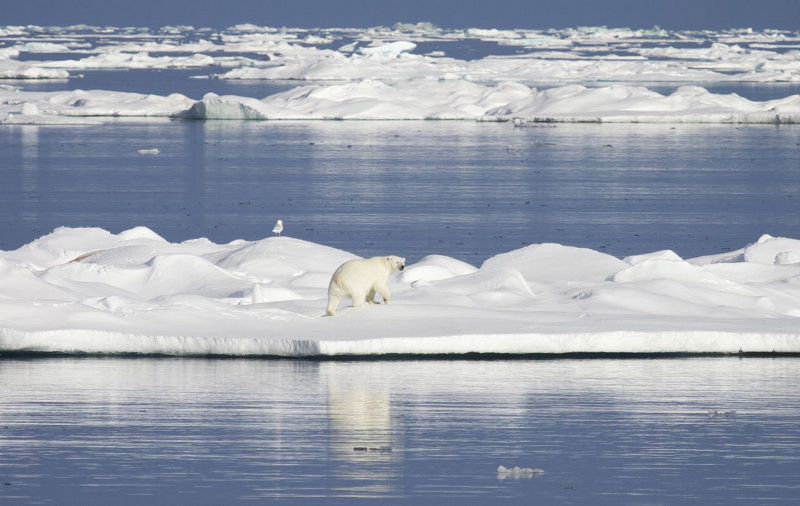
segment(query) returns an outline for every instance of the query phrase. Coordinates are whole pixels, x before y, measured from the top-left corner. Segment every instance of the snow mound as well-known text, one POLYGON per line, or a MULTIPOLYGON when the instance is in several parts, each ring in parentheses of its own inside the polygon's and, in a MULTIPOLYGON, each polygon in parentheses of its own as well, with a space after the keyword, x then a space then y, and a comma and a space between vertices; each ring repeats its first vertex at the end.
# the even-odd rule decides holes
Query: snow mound
POLYGON ((443 280, 459 276, 471 274, 479 270, 472 265, 453 258, 440 255, 430 255, 423 258, 418 262, 407 267, 399 274, 398 278, 401 282, 412 283, 421 281, 428 282, 443 280))
POLYGON ((550 243, 533 245, 510 252, 497 255, 486 260, 481 267, 481 269, 503 266, 513 268, 520 272, 526 280, 542 283, 550 283, 562 281, 593 280, 599 280, 604 279, 617 272, 628 267, 626 263, 612 256, 589 249, 572 247, 550 243))
POLYGON ((767 235, 763 235, 757 242, 744 248, 743 253, 744 260, 748 262, 768 264, 790 264, 797 263, 800 258, 800 240, 785 238, 777 238, 767 235))
POLYGON ((663 250, 646 254, 636 255, 632 255, 624 258, 623 260, 631 265, 635 265, 641 262, 649 260, 653 260, 674 261, 678 262, 683 260, 681 257, 671 250, 663 250))

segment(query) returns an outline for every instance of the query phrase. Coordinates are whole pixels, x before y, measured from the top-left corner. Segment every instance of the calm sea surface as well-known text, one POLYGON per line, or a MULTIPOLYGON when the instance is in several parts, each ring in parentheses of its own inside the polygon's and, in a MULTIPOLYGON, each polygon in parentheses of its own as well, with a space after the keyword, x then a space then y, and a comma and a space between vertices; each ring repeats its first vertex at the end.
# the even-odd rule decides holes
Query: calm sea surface
POLYGON ((16 248, 60 226, 100 226, 115 232, 145 224, 172 242, 204 236, 216 242, 267 237, 276 219, 284 219, 287 235, 341 248, 360 255, 397 254, 415 261, 428 254, 446 254, 478 265, 488 257, 533 243, 551 242, 588 247, 620 256, 671 248, 686 258, 740 248, 764 234, 800 238, 800 126, 662 125, 550 125, 516 128, 511 124, 461 121, 310 121, 306 122, 164 121, 76 127, 0 126, 0 249, 16 248), (158 148, 158 156, 137 153, 158 148))
POLYGON ((50 358, 0 360, 0 502, 4 504, 261 504, 269 500, 290 504, 345 504, 360 499, 379 499, 398 504, 688 504, 709 505, 796 504, 800 493, 800 368, 795 358, 720 358, 645 360, 387 361, 344 361, 50 358), (543 470, 531 478, 497 475, 500 466, 543 470))

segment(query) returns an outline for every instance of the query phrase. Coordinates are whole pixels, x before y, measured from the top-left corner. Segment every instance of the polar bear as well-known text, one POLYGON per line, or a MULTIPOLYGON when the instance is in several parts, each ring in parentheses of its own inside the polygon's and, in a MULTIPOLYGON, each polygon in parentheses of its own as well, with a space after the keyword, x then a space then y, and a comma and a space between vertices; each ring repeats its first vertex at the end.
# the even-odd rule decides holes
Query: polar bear
POLYGON ((357 307, 366 304, 375 304, 374 298, 376 293, 382 296, 384 303, 388 303, 390 296, 387 283, 390 274, 405 269, 405 258, 397 256, 378 256, 365 259, 356 259, 348 261, 337 268, 332 277, 329 285, 328 294, 327 314, 331 316, 336 315, 336 310, 342 296, 349 296, 353 301, 353 306, 357 307))

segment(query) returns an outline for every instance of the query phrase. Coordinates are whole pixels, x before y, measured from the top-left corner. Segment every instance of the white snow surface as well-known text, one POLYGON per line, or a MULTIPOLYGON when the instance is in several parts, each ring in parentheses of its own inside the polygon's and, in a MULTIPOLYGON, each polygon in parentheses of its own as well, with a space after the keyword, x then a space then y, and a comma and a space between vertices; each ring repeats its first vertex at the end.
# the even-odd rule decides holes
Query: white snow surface
POLYGON ((339 264, 356 257, 348 252, 289 237, 216 244, 204 238, 173 244, 146 228, 139 227, 116 234, 97 228, 60 228, 14 251, 0 251, 0 352, 46 352, 117 354, 330 356, 347 355, 503 353, 511 354, 800 352, 800 240, 765 236, 737 251, 687 260, 668 250, 619 259, 597 251, 558 244, 537 244, 488 258, 479 268, 439 254, 424 257, 390 278, 391 304, 357 308, 345 307, 337 317, 324 317, 328 280, 339 264))
POLYGON ((16 89, 0 89, 0 121, 7 123, 55 123, 54 117, 170 117, 215 120, 306 120, 339 119, 412 120, 432 119, 535 122, 540 121, 575 122, 800 123, 800 94, 762 102, 749 100, 734 94, 713 94, 701 87, 685 86, 666 96, 639 86, 612 85, 594 88, 572 85, 538 91, 523 84, 510 82, 488 85, 465 81, 410 80, 391 83, 370 79, 337 84, 302 86, 261 99, 240 96, 208 94, 198 101, 177 93, 166 96, 96 90, 78 90, 59 92, 28 92, 16 89))

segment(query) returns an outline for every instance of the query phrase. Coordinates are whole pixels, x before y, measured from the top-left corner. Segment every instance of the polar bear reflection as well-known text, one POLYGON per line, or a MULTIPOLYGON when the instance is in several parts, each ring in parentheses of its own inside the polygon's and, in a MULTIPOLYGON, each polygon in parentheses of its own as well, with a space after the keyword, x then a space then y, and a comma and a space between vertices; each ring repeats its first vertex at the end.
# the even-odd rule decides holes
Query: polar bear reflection
POLYGON ((375 295, 380 293, 384 303, 388 303, 390 296, 387 282, 390 274, 405 269, 405 258, 397 256, 379 256, 366 259, 356 259, 348 261, 337 268, 332 277, 329 285, 328 296, 327 314, 331 316, 335 315, 341 296, 349 296, 353 301, 353 306, 357 307, 366 304, 375 304, 375 295))
POLYGON ((329 455, 331 467, 331 477, 336 480, 339 493, 352 497, 373 498, 384 498, 397 492, 403 461, 402 427, 397 424, 398 417, 392 413, 391 384, 397 373, 393 364, 366 362, 330 362, 320 365, 320 375, 327 387, 327 411, 329 419, 329 455), (392 451, 357 451, 358 447, 375 448, 392 448, 392 451))

